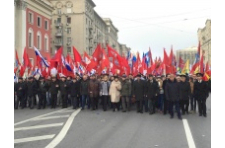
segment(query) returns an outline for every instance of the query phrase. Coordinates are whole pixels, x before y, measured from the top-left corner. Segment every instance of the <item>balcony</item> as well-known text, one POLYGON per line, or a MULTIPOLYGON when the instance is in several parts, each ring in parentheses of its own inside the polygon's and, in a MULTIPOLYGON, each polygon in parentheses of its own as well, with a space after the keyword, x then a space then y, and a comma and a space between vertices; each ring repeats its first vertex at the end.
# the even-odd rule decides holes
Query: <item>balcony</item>
POLYGON ((62 37, 62 32, 58 32, 54 35, 57 37, 62 37))
POLYGON ((62 25, 62 23, 57 23, 59 22, 55 23, 56 28, 57 27, 61 27, 62 25))
POLYGON ((62 42, 56 42, 53 44, 57 47, 61 47, 63 45, 62 42))
POLYGON ((90 40, 93 39, 93 34, 89 34, 89 38, 90 40))
POLYGON ((93 27, 91 26, 89 26, 89 30, 93 30, 93 27))

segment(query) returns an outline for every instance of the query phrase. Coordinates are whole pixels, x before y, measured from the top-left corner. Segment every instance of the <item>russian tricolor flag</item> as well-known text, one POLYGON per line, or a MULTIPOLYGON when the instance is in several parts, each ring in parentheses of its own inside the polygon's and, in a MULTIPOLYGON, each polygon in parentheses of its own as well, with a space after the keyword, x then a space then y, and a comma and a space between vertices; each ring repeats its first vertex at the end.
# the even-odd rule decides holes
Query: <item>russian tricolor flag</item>
POLYGON ((63 65, 68 71, 73 72, 72 69, 66 59, 62 56, 62 61, 63 65))
POLYGON ((47 68, 48 66, 49 68, 49 65, 47 61, 45 59, 41 54, 39 50, 35 47, 34 48, 35 53, 37 57, 37 58, 41 59, 41 60, 47 68))

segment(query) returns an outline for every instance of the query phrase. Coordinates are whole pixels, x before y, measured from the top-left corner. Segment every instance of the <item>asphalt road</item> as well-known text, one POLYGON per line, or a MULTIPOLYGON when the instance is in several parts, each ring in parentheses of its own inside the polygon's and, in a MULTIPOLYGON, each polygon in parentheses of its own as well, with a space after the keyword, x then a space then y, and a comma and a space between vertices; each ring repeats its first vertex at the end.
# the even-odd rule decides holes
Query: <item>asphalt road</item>
MULTIPOLYGON (((110 110, 104 112, 100 109, 96 111, 85 110, 83 111, 78 111, 74 119, 72 117, 72 122, 71 126, 68 126, 68 131, 56 147, 59 148, 156 148, 154 147, 163 148, 187 148, 189 147, 187 138, 182 120, 178 120, 176 116, 171 120, 169 115, 163 115, 158 113, 153 115, 146 113, 142 114, 136 113, 135 109, 128 113, 118 112, 113 112, 110 110)), ((50 144, 54 140, 61 136, 61 133, 67 125, 69 119, 76 111, 70 108, 62 110, 60 108, 56 110, 49 109, 41 110, 32 110, 28 109, 20 110, 15 110, 14 115, 14 144, 15 148, 43 148, 50 144), (43 140, 37 140, 40 136, 43 140), (36 127, 40 125, 44 127, 36 127), (41 116, 37 118, 32 117, 41 116), (32 120, 26 120, 32 118, 32 120), (30 139, 29 137, 35 137, 30 139)), ((207 101, 207 118, 198 116, 198 113, 194 114, 184 115, 182 119, 187 119, 193 141, 196 147, 197 148, 211 148, 211 97, 209 97, 207 101)))

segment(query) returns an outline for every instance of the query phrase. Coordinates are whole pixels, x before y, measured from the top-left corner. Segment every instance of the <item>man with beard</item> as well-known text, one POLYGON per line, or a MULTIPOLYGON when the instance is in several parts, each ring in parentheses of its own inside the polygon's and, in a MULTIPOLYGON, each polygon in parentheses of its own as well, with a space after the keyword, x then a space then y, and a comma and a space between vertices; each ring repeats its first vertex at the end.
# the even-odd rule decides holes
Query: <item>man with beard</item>
POLYGON ((172 74, 171 73, 170 78, 167 84, 166 85, 165 91, 167 100, 169 101, 169 107, 171 118, 170 116, 171 120, 174 116, 174 114, 173 107, 175 106, 178 117, 178 119, 182 119, 181 117, 179 103, 179 97, 180 91, 179 84, 176 80, 174 74, 172 74))
POLYGON ((143 113, 143 100, 145 88, 145 83, 142 79, 141 81, 141 75, 139 74, 138 73, 136 81, 134 81, 133 88, 133 97, 135 97, 137 106, 137 113, 143 113))
POLYGON ((157 97, 158 90, 158 86, 157 82, 153 79, 153 75, 150 74, 148 78, 148 81, 146 82, 145 89, 146 99, 145 103, 148 104, 149 113, 150 115, 155 113, 156 95, 157 97))
POLYGON ((89 82, 88 86, 88 90, 91 102, 92 110, 94 110, 98 109, 98 100, 100 89, 100 84, 98 80, 96 80, 96 76, 95 75, 91 75, 90 79, 91 78, 91 80, 89 82))
POLYGON ((126 112, 126 110, 130 111, 130 100, 129 98, 131 94, 131 83, 127 80, 126 79, 126 75, 123 75, 122 78, 121 87, 122 85, 121 92, 122 104, 123 112, 126 112))

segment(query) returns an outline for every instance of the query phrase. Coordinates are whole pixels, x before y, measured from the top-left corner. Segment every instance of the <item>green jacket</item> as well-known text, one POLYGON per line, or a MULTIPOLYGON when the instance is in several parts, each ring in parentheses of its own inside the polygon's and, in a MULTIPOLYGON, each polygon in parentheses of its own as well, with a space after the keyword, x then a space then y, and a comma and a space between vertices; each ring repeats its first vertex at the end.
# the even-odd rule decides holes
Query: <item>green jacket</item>
POLYGON ((131 83, 129 81, 125 80, 126 81, 121 81, 121 87, 122 85, 121 94, 123 96, 131 96, 131 83))

